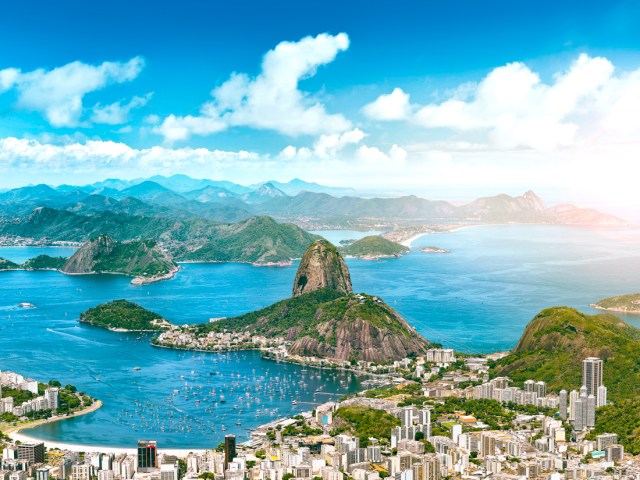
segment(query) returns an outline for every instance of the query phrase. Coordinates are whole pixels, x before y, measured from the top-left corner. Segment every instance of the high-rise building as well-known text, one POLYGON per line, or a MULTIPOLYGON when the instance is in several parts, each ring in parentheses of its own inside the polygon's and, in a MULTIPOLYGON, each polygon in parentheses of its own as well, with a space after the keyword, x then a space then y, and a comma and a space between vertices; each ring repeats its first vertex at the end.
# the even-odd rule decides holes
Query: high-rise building
POLYGON ((589 428, 593 428, 595 425, 595 418, 596 400, 594 395, 589 395, 587 399, 586 420, 586 426, 589 428))
POLYGON ((561 419, 563 420, 567 420, 567 406, 568 398, 567 391, 563 389, 559 393, 559 414, 561 419))
MULTIPOLYGON (((573 424, 574 430, 578 431, 582 431, 584 428, 583 398, 581 395, 574 403, 575 414, 574 415, 573 424)), ((586 397, 584 400, 586 401, 586 397)))
POLYGON ((52 387, 46 389, 44 395, 48 403, 48 407, 54 412, 58 410, 59 406, 59 389, 52 387))
POLYGON ((546 382, 542 381, 538 381, 537 383, 536 381, 534 388, 538 398, 542 398, 546 396, 546 392, 547 388, 546 382))
POLYGON ((587 395, 596 395, 598 387, 603 384, 603 364, 602 360, 596 357, 588 357, 582 361, 582 383, 587 389, 587 395))
POLYGON ((600 385, 597 389, 596 399, 596 403, 597 407, 605 406, 607 403, 607 387, 603 385, 600 385))
POLYGON ((531 392, 535 391, 535 386, 536 382, 533 380, 526 380, 524 383, 524 391, 527 392, 531 392))
POLYGON ((234 434, 229 434, 225 436, 224 465, 224 469, 227 470, 229 463, 232 462, 236 455, 236 438, 234 434))
POLYGON ((39 443, 21 444, 17 446, 17 458, 20 460, 25 460, 29 461, 31 465, 45 462, 45 447, 43 442, 39 443))
POLYGON ((137 467, 137 472, 150 472, 157 468, 158 464, 157 459, 157 441, 143 440, 138 441, 137 454, 138 458, 137 467))
POLYGON ((576 407, 575 402, 578 400, 579 396, 578 392, 576 390, 572 390, 569 395, 569 419, 570 421, 574 421, 576 416, 576 407))

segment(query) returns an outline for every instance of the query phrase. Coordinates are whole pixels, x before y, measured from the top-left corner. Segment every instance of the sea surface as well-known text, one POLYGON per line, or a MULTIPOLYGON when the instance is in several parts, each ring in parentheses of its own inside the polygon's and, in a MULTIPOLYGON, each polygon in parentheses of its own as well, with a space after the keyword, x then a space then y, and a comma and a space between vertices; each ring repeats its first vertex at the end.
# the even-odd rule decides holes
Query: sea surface
MULTIPOLYGON (((47 440, 108 446, 132 447, 139 438, 157 439, 162 448, 205 448, 216 446, 228 432, 247 440, 249 429, 284 415, 306 410, 358 388, 363 378, 349 373, 304 368, 262 359, 257 352, 214 354, 182 352, 150 347, 147 335, 111 332, 76 322, 81 312, 101 302, 126 297, 178 324, 208 321, 212 317, 231 316, 261 308, 290 295, 297 264, 291 267, 258 267, 242 264, 184 264, 175 279, 139 287, 131 286, 127 277, 115 275, 66 276, 57 272, 0 271, 0 369, 15 371, 41 380, 58 379, 104 401, 104 406, 95 413, 35 428, 25 433, 47 440), (17 308, 19 302, 32 302, 36 309, 17 308)), ((459 350, 476 353, 513 348, 528 321, 543 308, 565 304, 589 313, 597 312, 588 305, 607 296, 638 291, 640 283, 640 229, 594 229, 574 227, 513 225, 469 228, 421 237, 413 246, 433 245, 450 250, 447 254, 422 253, 417 247, 405 257, 372 261, 347 259, 355 291, 378 295, 398 311, 428 339, 459 350)), ((73 249, 0 248, 0 257, 19 262, 40 254, 69 255, 73 249)), ((367 232, 323 231, 335 243, 367 232)), ((640 316, 624 316, 626 321, 640 327, 640 316)))

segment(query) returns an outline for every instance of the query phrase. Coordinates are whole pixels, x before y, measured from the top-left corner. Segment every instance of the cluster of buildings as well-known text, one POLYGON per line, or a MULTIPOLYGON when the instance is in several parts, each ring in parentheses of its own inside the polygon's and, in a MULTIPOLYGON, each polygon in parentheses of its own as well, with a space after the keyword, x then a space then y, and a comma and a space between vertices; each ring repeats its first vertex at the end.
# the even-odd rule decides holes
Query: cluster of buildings
POLYGON ((60 405, 60 392, 59 388, 51 387, 45 389, 44 394, 26 401, 18 405, 13 396, 2 397, 2 387, 28 391, 35 395, 39 393, 37 380, 25 378, 21 375, 11 372, 0 372, 0 414, 5 413, 9 413, 21 418, 28 413, 46 410, 57 411, 60 405))
POLYGON ((247 332, 210 332, 205 335, 198 334, 187 325, 182 327, 174 327, 160 334, 155 341, 157 345, 181 348, 187 348, 191 350, 214 351, 225 351, 241 349, 254 348, 258 349, 276 346, 281 344, 285 341, 277 338, 269 339, 261 336, 253 335, 247 332))
MULTIPOLYGON (((329 402, 295 418, 277 420, 252 431, 249 442, 237 445, 235 435, 226 435, 223 448, 186 453, 179 458, 172 454, 159 452, 157 442, 150 440, 139 441, 135 452, 100 453, 48 452, 46 459, 43 444, 5 445, 0 466, 0 480, 181 480, 209 479, 214 480, 360 480, 443 480, 447 478, 514 480, 537 478, 546 480, 640 478, 640 460, 626 456, 616 434, 608 433, 586 438, 589 427, 595 422, 594 411, 597 406, 606 403, 606 389, 603 385, 602 360, 590 357, 583 361, 582 387, 579 392, 549 394, 545 382, 528 380, 522 389, 509 386, 508 378, 488 379, 481 368, 468 372, 442 374, 436 382, 422 382, 422 393, 426 396, 435 388, 447 392, 430 399, 428 406, 402 405, 402 394, 384 398, 369 398, 363 394, 338 402, 329 402), (493 430, 464 411, 439 413, 438 404, 445 404, 447 395, 471 398, 484 398, 557 409, 558 413, 514 414, 511 424, 502 430, 493 430), (398 426, 389 427, 387 438, 363 438, 344 433, 338 409, 347 406, 366 407, 381 410, 398 419, 398 426), (471 378, 483 378, 484 382, 476 386, 463 386, 471 378), (302 424, 322 433, 303 436, 302 424), (300 428, 299 434, 292 434, 289 427, 300 428)), ((396 367, 413 369, 413 373, 430 371, 432 364, 450 364, 456 360, 445 349, 435 349, 428 358, 400 361, 396 367)))
POLYGON ((595 426, 596 412, 596 408, 607 404, 607 388, 603 384, 603 364, 602 360, 596 357, 590 357, 583 360, 582 367, 582 385, 579 391, 573 390, 568 394, 565 389, 560 391, 559 400, 559 409, 560 417, 564 420, 568 420, 572 425, 575 432, 585 432, 595 426))

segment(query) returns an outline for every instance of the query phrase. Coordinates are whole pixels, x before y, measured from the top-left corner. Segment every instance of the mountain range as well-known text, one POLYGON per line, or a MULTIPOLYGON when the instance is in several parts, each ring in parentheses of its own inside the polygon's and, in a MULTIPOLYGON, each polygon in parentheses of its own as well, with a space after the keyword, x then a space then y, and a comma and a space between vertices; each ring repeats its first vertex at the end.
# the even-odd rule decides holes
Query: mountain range
POLYGON ((185 175, 175 175, 170 177, 156 176, 147 179, 127 180, 110 179, 89 185, 80 186, 62 185, 55 188, 47 185, 39 185, 17 188, 0 193, 0 217, 8 221, 27 217, 37 208, 44 207, 85 216, 98 217, 105 212, 136 217, 152 217, 180 220, 198 219, 219 222, 236 222, 260 215, 270 216, 280 221, 288 221, 306 228, 341 228, 353 226, 380 226, 391 228, 401 225, 433 223, 533 223, 591 225, 623 225, 624 221, 612 215, 568 205, 547 206, 536 194, 530 191, 515 197, 504 194, 481 198, 461 206, 440 200, 430 200, 411 195, 394 198, 365 198, 357 196, 355 190, 325 186, 296 179, 286 183, 272 181, 250 186, 243 186, 230 182, 191 178, 185 175))

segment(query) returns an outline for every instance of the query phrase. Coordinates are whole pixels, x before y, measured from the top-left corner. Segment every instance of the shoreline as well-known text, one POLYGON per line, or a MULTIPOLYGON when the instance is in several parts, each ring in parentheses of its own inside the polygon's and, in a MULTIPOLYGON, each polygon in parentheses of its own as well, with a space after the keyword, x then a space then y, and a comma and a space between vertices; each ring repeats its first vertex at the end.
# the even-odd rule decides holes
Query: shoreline
POLYGON ((46 419, 41 419, 12 426, 2 429, 2 433, 12 438, 17 435, 29 436, 20 433, 21 431, 37 427, 49 423, 53 423, 75 417, 81 416, 95 412, 103 406, 103 402, 100 400, 95 400, 92 405, 82 410, 74 412, 68 415, 51 417, 46 419))
POLYGON ((640 310, 628 310, 621 308, 619 308, 603 307, 598 304, 592 304, 588 305, 598 310, 609 312, 620 313, 631 315, 633 315, 640 316, 640 310))

